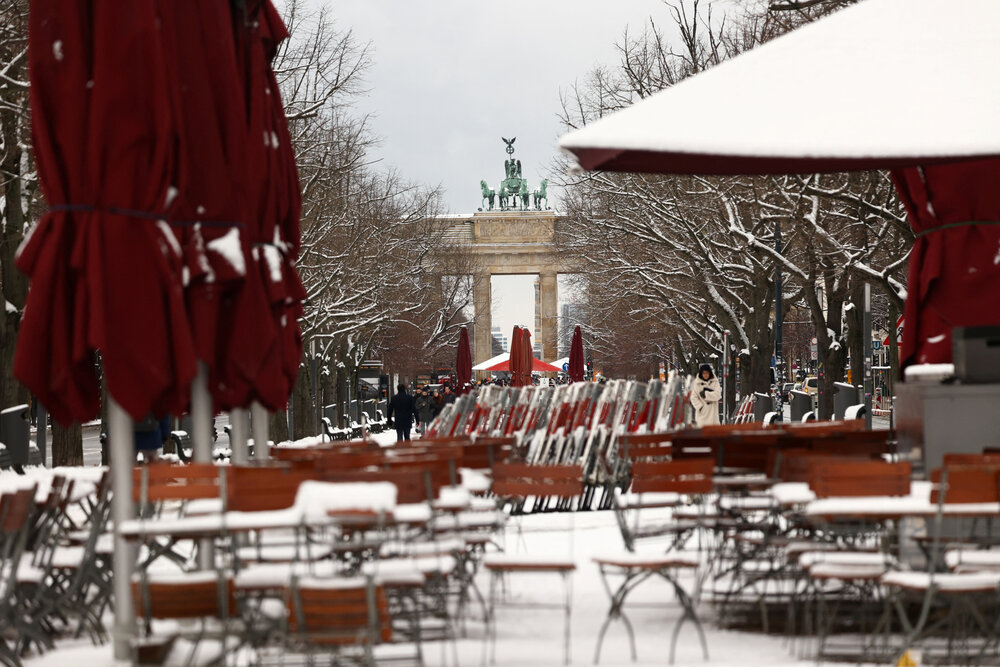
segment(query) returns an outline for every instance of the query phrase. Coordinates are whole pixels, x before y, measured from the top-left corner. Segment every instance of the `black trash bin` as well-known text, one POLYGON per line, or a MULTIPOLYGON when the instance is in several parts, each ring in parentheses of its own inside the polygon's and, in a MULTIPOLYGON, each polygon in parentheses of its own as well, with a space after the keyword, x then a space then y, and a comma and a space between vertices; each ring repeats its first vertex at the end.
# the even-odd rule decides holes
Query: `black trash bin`
POLYGON ((754 411, 754 422, 764 422, 765 418, 767 414, 776 410, 774 399, 770 395, 758 392, 755 392, 754 411))
POLYGON ((17 467, 31 464, 29 407, 26 403, 2 410, 0 414, 0 440, 5 446, 10 459, 9 465, 17 467))
POLYGON ((806 392, 795 390, 789 391, 790 418, 790 422, 795 423, 800 423, 807 414, 813 411, 812 397, 806 392))
POLYGON ((843 420, 849 407, 860 403, 858 389, 851 384, 840 382, 833 383, 834 399, 834 419, 839 420, 843 420))

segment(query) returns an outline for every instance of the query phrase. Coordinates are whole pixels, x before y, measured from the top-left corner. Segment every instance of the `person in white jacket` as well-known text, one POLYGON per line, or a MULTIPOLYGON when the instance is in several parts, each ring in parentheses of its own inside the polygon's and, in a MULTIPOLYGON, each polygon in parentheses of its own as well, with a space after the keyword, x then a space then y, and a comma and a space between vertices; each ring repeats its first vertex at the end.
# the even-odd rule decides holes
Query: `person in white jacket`
POLYGON ((708 425, 719 424, 719 401, 723 398, 719 382, 715 376, 711 364, 701 364, 697 377, 692 382, 689 395, 689 400, 694 410, 694 419, 696 426, 700 427, 708 425))

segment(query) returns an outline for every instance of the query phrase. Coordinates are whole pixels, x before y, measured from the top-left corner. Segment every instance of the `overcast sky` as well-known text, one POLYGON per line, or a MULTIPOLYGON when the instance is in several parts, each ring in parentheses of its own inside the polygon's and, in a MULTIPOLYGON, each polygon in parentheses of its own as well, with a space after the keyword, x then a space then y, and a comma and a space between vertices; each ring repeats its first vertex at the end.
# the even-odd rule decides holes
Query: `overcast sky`
MULTIPOLYGON (((620 41, 627 26, 638 33, 651 15, 666 24, 667 11, 660 0, 507 0, 501 3, 478 0, 328 0, 340 28, 352 28, 359 41, 372 43, 374 64, 366 77, 370 93, 358 103, 358 112, 372 114, 372 128, 382 141, 375 154, 410 180, 444 187, 444 204, 452 213, 471 213, 480 206, 479 180, 485 180, 495 188, 504 175, 505 147, 500 137, 517 138, 515 148, 532 191, 547 174, 557 150, 559 94, 596 65, 617 63, 615 43, 620 41)), ((493 323, 509 333, 514 324, 533 325, 534 316, 531 278, 518 276, 495 280, 493 323)), ((310 0, 319 7, 325 0, 310 0)), ((557 195, 551 205, 558 207, 557 195)))

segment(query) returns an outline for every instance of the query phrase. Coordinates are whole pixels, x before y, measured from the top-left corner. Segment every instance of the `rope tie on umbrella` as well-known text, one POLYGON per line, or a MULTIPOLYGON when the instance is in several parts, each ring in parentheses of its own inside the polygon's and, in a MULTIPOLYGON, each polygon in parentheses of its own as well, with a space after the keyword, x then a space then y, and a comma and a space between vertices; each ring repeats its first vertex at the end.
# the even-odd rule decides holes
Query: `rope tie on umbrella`
POLYGON ((84 212, 88 213, 99 212, 156 221, 163 221, 171 225, 182 226, 189 226, 202 225, 208 227, 236 227, 241 229, 245 227, 244 223, 235 221, 228 221, 200 220, 192 221, 174 220, 165 215, 151 212, 110 206, 101 208, 92 205, 80 204, 65 204, 51 206, 49 210, 53 212, 84 212))
POLYGON ((915 239, 918 239, 927 235, 933 233, 953 228, 973 226, 993 226, 1000 225, 1000 221, 967 221, 961 222, 950 223, 922 231, 915 235, 915 239))

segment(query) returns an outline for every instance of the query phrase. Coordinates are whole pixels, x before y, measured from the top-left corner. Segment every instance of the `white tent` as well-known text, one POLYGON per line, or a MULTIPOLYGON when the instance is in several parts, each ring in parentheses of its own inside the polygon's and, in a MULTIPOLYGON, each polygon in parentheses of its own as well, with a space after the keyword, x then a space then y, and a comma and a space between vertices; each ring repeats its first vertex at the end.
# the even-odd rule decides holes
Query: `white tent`
POLYGON ((509 353, 503 353, 472 367, 472 371, 484 371, 498 364, 509 361, 510 355, 509 353))
POLYGON ((1000 79, 996 72, 1000 51, 996 28, 1000 23, 1000 2, 993 0, 867 0, 819 21, 809 24, 562 137, 559 146, 575 154, 583 168, 643 172, 723 174, 834 171, 926 164, 962 157, 1000 156, 1000 79))

